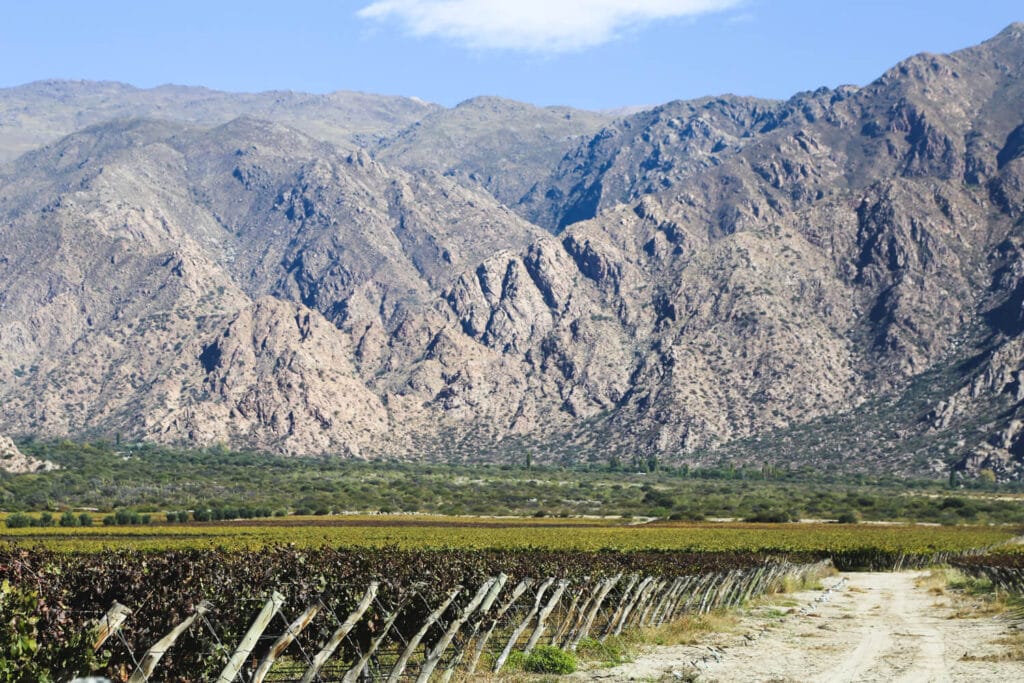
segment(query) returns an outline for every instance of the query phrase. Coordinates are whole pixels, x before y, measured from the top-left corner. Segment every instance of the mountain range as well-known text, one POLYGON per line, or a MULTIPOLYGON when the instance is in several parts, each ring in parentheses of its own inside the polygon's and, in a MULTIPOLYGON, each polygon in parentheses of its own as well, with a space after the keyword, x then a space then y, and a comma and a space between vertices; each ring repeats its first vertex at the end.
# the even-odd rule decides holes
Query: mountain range
POLYGON ((1024 25, 1015 23, 987 42, 952 54, 912 56, 864 87, 821 88, 778 101, 728 96, 674 102, 632 113, 587 112, 480 96, 449 109, 410 98, 340 92, 236 94, 174 86, 143 90, 116 83, 49 81, 0 90, 0 432, 16 435, 143 440, 201 446, 219 443, 291 454, 416 459, 604 463, 614 459, 672 464, 806 466, 825 471, 930 476, 991 470, 1005 480, 1024 474, 1024 25))

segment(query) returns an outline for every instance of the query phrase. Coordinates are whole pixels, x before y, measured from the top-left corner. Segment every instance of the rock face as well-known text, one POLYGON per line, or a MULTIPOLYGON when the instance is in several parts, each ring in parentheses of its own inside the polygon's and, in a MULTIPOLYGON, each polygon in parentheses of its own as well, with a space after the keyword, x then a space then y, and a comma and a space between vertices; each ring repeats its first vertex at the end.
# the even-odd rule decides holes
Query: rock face
POLYGON ((59 468, 56 464, 28 456, 21 452, 10 438, 0 434, 0 471, 15 474, 51 471, 59 468))
MULTIPOLYGON (((402 99, 329 100, 291 96, 280 111, 254 96, 209 95, 220 118, 170 112, 158 122, 138 103, 158 94, 102 83, 104 106, 89 109, 94 124, 21 155, 0 170, 0 429, 44 435, 122 435, 185 444, 226 442, 296 454, 338 453, 361 457, 472 459, 590 460, 656 458, 662 462, 812 465, 840 470, 926 474, 987 467, 1010 479, 1024 471, 1024 124, 1024 27, 1016 24, 980 46, 949 55, 913 56, 867 86, 816 90, 779 102, 730 97, 671 103, 621 118, 479 98, 449 110, 402 99), (144 118, 106 120, 104 110, 144 118)), ((87 85, 38 84, 0 93, 0 103, 63 88, 72 107, 97 101, 87 85)))

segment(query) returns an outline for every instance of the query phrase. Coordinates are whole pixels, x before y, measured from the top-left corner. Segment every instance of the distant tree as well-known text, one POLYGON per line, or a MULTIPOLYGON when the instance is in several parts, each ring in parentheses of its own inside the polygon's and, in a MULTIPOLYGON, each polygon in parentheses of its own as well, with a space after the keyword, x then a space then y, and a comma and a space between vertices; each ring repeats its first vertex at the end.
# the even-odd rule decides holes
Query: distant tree
POLYGON ((80 526, 80 519, 70 511, 65 511, 61 516, 59 522, 60 526, 65 527, 73 527, 80 526))
POLYGON ((987 487, 993 487, 996 483, 996 477, 994 471, 987 468, 979 470, 978 477, 979 483, 987 487))

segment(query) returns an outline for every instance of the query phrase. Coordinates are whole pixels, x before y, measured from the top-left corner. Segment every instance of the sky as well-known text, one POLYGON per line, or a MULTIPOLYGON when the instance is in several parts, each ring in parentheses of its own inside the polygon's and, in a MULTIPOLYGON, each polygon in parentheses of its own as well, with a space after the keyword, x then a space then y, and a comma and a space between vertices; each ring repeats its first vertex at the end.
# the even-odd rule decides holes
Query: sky
POLYGON ((901 59, 919 52, 949 52, 983 41, 1015 21, 1024 21, 1024 4, 1019 0, 591 0, 232 0, 124 0, 7 0, 0 25, 0 88, 49 78, 122 81, 144 88, 171 83, 234 91, 290 90, 320 93, 345 90, 412 96, 449 106, 476 95, 497 95, 541 105, 566 105, 589 109, 611 109, 728 93, 781 99, 822 86, 865 85, 901 59))

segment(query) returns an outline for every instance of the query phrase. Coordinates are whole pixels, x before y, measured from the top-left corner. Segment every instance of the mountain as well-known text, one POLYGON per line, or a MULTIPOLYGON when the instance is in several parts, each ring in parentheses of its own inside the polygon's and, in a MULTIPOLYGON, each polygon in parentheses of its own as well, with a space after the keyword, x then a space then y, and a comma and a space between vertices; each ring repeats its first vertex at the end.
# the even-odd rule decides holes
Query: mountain
POLYGON ((147 118, 215 126, 242 116, 249 116, 283 124, 346 148, 374 142, 378 137, 396 133, 440 107, 416 99, 351 92, 339 92, 323 95, 278 91, 251 94, 221 92, 204 88, 169 85, 148 89, 112 82, 49 80, 0 90, 0 162, 6 161, 86 127, 115 119, 147 118))
POLYGON ((939 476, 990 469, 1006 480, 1022 477, 1024 455, 1024 25, 1016 24, 981 45, 952 54, 912 56, 870 84, 804 92, 784 102, 727 96, 667 104, 617 118, 480 97, 448 110, 402 100, 356 115, 325 101, 288 119, 253 109, 252 96, 218 95, 216 112, 238 112, 228 120, 128 110, 149 91, 113 90, 73 133, 20 155, 0 172, 0 429, 8 433, 139 438, 187 444, 230 443, 297 454, 340 453, 361 457, 508 460, 531 451, 537 461, 588 462, 639 458, 667 463, 804 466, 830 471, 939 476))
POLYGON ((506 205, 515 208, 537 183, 546 178, 565 155, 582 141, 590 138, 611 121, 611 116, 563 107, 539 107, 495 97, 476 97, 449 109, 436 110, 393 136, 381 140, 375 156, 380 160, 412 171, 430 169, 483 188, 506 205))

